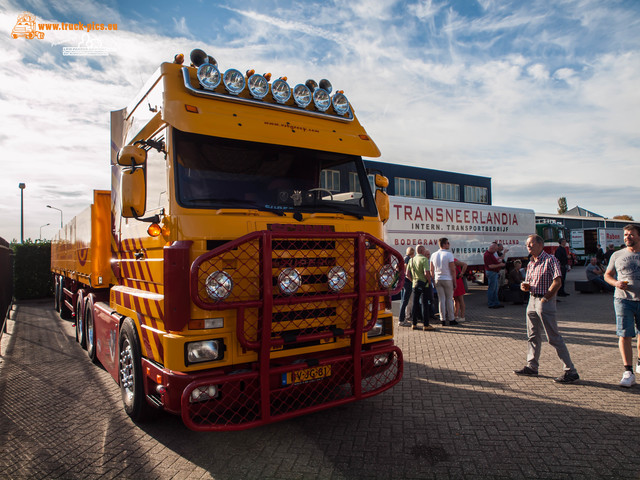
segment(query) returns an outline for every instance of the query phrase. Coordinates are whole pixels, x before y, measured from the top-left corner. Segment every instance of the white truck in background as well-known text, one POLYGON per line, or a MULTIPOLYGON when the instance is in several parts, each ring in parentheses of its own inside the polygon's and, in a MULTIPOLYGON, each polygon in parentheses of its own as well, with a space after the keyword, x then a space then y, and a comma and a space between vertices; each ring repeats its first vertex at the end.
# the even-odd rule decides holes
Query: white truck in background
POLYGON ((448 238, 455 258, 468 264, 468 274, 484 273, 484 264, 483 255, 492 242, 502 243, 507 251, 507 260, 527 259, 526 238, 536 232, 535 215, 534 210, 487 205, 414 198, 390 196, 390 216, 385 225, 385 242, 404 255, 408 246, 415 247, 422 244, 433 253, 439 248, 438 239, 442 237, 448 238))

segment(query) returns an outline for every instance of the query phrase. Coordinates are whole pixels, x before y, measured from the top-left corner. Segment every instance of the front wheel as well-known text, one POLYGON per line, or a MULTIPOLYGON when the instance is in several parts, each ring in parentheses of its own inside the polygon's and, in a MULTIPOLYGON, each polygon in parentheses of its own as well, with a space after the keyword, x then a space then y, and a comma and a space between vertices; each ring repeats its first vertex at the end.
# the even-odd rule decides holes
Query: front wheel
POLYGON ((141 354, 140 343, 134 323, 130 318, 126 318, 120 331, 119 348, 119 380, 122 398, 126 413, 136 422, 142 422, 149 419, 154 412, 153 408, 147 401, 145 396, 141 363, 141 354))

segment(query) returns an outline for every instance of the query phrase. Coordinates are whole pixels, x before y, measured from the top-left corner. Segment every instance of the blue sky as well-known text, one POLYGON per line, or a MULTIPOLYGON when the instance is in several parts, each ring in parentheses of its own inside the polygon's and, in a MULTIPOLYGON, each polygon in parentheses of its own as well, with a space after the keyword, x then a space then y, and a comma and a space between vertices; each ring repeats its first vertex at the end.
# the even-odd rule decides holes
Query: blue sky
POLYGON ((571 0, 508 1, 488 0, 394 0, 153 2, 0 0, 1 45, 6 57, 0 66, 0 109, 1 115, 0 236, 9 240, 20 237, 20 182, 25 182, 25 238, 53 237, 61 215, 45 205, 62 208, 65 222, 88 205, 94 188, 109 188, 109 111, 123 108, 162 61, 171 61, 175 53, 201 48, 215 57, 223 68, 254 69, 288 77, 294 84, 309 78, 329 78, 336 89, 344 89, 360 119, 382 152, 381 160, 492 177, 493 204, 555 213, 559 196, 566 196, 570 208, 577 205, 609 217, 625 213, 640 221, 640 7, 639 1, 571 0), (10 38, 11 31, 21 11, 33 13, 39 22, 118 23, 116 32, 46 32, 44 39, 10 38), (98 45, 109 53, 104 56, 63 56, 63 47, 98 45))

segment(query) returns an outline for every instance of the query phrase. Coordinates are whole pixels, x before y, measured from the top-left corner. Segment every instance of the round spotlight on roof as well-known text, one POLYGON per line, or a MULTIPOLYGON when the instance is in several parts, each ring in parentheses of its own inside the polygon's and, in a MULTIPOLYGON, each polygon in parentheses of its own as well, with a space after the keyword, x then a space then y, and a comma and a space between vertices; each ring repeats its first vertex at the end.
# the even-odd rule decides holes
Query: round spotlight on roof
POLYGON ((230 94, 236 95, 240 94, 243 90, 245 86, 245 80, 243 74, 239 71, 235 69, 229 69, 224 73, 223 80, 225 87, 230 94))
POLYGON ((296 104, 301 108, 306 108, 311 102, 311 93, 310 89, 306 86, 301 84, 299 84, 294 87, 293 92, 293 97, 296 104))
POLYGON ((313 79, 309 79, 305 82, 305 86, 312 92, 314 92, 317 87, 318 89, 318 84, 313 79))
POLYGON ((331 103, 331 99, 328 92, 322 88, 317 88, 313 93, 313 101, 316 107, 319 111, 324 112, 330 107, 331 103))
POLYGON ((208 63, 217 67, 218 64, 214 57, 210 56, 212 55, 207 55, 207 63, 208 63))
POLYGON ((249 91, 254 98, 259 99, 264 98, 267 94, 269 90, 269 85, 267 79, 262 75, 258 74, 254 74, 249 77, 247 84, 249 91))
POLYGON ((339 92, 332 97, 332 101, 333 107, 335 111, 338 115, 342 115, 346 114, 349 110, 349 103, 346 96, 343 93, 339 92))
POLYGON ((330 94, 332 91, 332 85, 330 81, 326 79, 321 79, 319 85, 319 87, 325 90, 330 94))
POLYGON ((272 95, 276 102, 280 104, 284 104, 288 101, 291 96, 291 89, 288 84, 284 79, 281 78, 274 81, 271 86, 272 95))
POLYGON ((210 90, 215 90, 220 83, 221 79, 220 73, 218 69, 214 64, 206 63, 197 68, 197 76, 200 83, 205 89, 210 90))

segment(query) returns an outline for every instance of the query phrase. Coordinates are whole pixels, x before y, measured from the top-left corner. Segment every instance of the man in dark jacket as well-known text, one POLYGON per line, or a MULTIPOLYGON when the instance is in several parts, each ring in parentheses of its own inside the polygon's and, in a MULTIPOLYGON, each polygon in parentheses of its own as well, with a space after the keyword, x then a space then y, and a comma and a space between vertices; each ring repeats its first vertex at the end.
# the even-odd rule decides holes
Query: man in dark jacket
POLYGON ((559 247, 555 250, 555 256, 558 260, 560 264, 562 279, 561 278, 562 284, 557 295, 560 297, 565 297, 569 295, 565 290, 565 282, 567 271, 568 263, 568 256, 566 248, 566 239, 561 239, 559 247))

